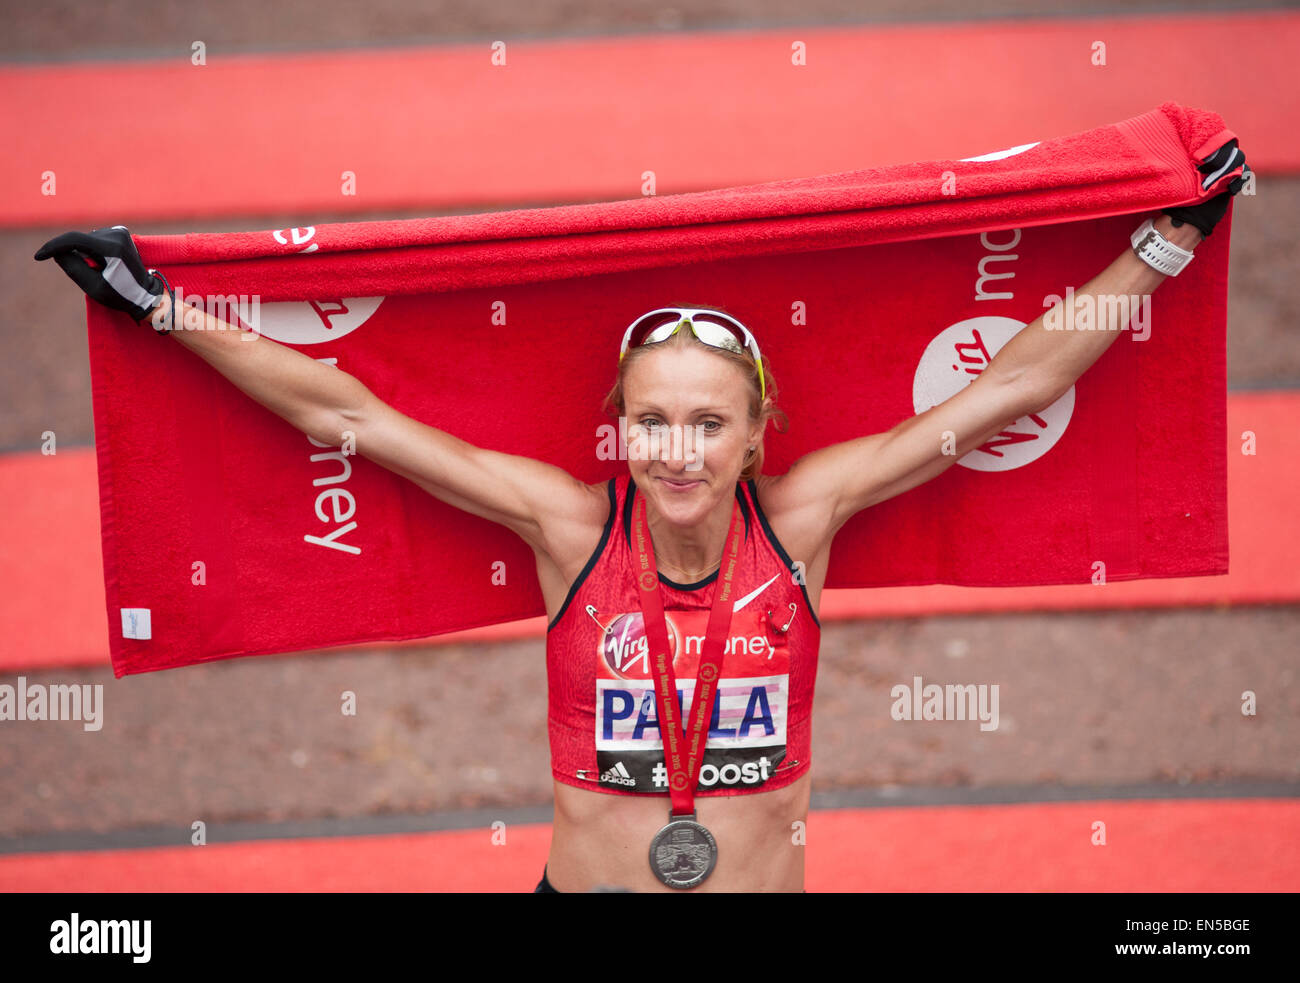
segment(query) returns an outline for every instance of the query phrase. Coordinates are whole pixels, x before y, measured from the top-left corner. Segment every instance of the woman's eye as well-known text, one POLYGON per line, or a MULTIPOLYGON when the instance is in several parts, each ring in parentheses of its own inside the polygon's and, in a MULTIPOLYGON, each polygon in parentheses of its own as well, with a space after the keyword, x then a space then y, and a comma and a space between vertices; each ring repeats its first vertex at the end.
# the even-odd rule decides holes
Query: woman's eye
MULTIPOLYGON (((714 420, 708 420, 701 425, 706 428, 706 433, 715 433, 722 429, 722 422, 714 420)), ((639 423, 647 429, 656 429, 662 426, 662 422, 656 418, 643 418, 639 423)))

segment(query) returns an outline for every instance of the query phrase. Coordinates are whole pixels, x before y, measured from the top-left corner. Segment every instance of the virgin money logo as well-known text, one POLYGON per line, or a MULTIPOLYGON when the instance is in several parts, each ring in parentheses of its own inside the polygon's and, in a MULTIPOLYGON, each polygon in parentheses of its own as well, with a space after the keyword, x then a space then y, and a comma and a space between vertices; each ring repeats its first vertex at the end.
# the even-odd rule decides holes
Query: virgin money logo
POLYGON ((313 225, 282 230, 274 230, 272 234, 276 242, 282 245, 291 245, 304 248, 297 250, 301 253, 311 253, 318 250, 320 244, 310 241, 315 237, 316 229, 313 225))
MULTIPOLYGON (((653 668, 651 664, 649 645, 642 614, 638 612, 619 615, 610 626, 612 630, 604 635, 601 642, 601 653, 607 666, 618 676, 625 679, 652 679, 653 668)), ((666 616, 666 623, 670 656, 674 662, 678 651, 678 633, 671 618, 666 616)))
POLYGON ((385 298, 381 296, 335 300, 260 303, 259 324, 253 325, 241 322, 240 326, 253 330, 276 341, 293 345, 311 345, 337 340, 356 330, 373 315, 385 298))
MULTIPOLYGON (((914 376, 913 395, 915 413, 920 414, 954 396, 978 377, 998 351, 1017 333, 1026 326, 1025 322, 998 316, 980 316, 953 324, 941 331, 928 345, 921 357, 914 376)), ((1007 471, 1027 465, 1047 453, 1065 431, 1074 410, 1075 390, 1073 386, 1045 410, 1018 419, 984 444, 961 457, 956 463, 974 470, 988 472, 1007 471)))

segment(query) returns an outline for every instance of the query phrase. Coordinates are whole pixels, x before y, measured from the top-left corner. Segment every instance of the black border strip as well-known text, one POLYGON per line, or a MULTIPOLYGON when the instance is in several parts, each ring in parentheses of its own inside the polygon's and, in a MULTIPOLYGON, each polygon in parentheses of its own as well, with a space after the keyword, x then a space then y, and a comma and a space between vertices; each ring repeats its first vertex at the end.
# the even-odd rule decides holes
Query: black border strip
POLYGON ((609 502, 609 513, 607 517, 600 541, 570 588, 560 609, 551 623, 547 627, 547 634, 559 623, 577 592, 586 579, 604 551, 613 527, 615 498, 614 483, 616 479, 610 478, 607 483, 607 494, 609 502))
POLYGON ((720 571, 715 571, 705 578, 699 581, 688 584, 680 584, 668 578, 660 572, 658 575, 660 582, 673 588, 680 591, 693 591, 708 585, 716 580, 720 571))
POLYGON ((635 482, 629 474, 626 492, 625 492, 622 510, 622 523, 624 534, 624 539, 625 545, 630 549, 631 547, 630 536, 630 522, 632 502, 632 498, 636 488, 635 482))

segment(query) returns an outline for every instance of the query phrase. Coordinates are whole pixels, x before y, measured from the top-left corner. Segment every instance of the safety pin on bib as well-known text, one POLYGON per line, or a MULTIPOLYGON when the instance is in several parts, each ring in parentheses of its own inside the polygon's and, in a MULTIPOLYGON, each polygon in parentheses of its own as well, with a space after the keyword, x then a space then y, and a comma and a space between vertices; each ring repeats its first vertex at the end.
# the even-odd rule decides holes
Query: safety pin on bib
POLYGON ((588 604, 585 609, 587 612, 602 630, 604 634, 611 634, 613 630, 612 626, 607 626, 601 623, 597 617, 597 609, 592 605, 588 604))
MULTIPOLYGON (((790 609, 790 618, 784 626, 778 627, 773 624, 773 628, 782 633, 788 632, 789 629, 794 620, 797 608, 795 603, 792 602, 787 605, 790 609)), ((773 622, 772 615, 772 610, 768 609, 767 614, 769 622, 773 622)))

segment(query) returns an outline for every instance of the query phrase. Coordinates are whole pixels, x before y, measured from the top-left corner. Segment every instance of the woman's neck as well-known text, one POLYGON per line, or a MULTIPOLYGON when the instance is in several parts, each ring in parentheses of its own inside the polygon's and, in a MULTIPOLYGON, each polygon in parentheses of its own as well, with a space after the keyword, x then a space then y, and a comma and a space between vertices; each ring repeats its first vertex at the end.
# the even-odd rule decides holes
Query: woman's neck
POLYGON ((647 498, 647 522, 658 568, 677 575, 668 578, 690 582, 705 578, 720 566, 732 515, 734 495, 722 500, 700 524, 685 528, 672 525, 655 512, 651 503, 647 498))

